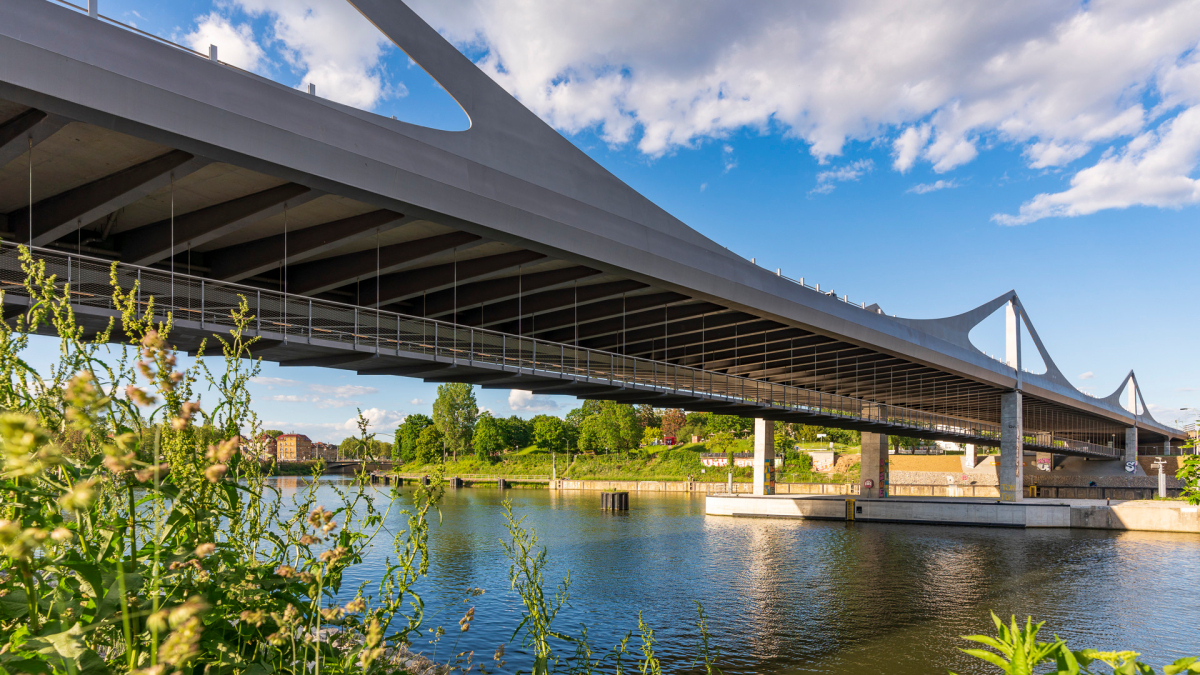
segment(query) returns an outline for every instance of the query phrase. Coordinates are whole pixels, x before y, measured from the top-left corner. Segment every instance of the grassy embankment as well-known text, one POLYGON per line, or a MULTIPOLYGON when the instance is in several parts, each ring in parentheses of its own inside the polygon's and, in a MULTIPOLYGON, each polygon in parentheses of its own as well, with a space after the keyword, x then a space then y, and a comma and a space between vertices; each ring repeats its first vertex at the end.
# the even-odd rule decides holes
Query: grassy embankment
MULTIPOLYGON (((630 453, 626 455, 586 455, 572 454, 570 472, 566 472, 566 453, 559 453, 558 476, 581 480, 657 480, 682 481, 690 477, 701 482, 725 482, 728 471, 723 467, 706 468, 701 464, 700 454, 708 451, 704 443, 688 443, 668 449, 664 448, 652 453, 630 453)), ((447 461, 443 471, 446 476, 474 474, 504 475, 551 475, 552 455, 534 445, 515 453, 505 453, 494 463, 487 463, 473 456, 447 461)), ((857 464, 847 474, 791 473, 786 466, 776 480, 792 482, 836 482, 857 481, 857 464)), ((401 473, 429 473, 434 466, 416 463, 411 463, 396 468, 401 473)), ((734 482, 751 482, 752 468, 739 467, 734 470, 734 482)), ((738 452, 752 452, 752 443, 748 438, 736 442, 733 451, 738 452)))

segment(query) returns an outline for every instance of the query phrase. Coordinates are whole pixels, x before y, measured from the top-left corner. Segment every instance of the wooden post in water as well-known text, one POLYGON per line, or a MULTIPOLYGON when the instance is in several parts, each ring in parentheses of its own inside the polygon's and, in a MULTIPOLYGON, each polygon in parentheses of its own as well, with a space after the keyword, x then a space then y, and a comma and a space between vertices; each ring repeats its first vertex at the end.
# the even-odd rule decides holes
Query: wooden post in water
POLYGON ((620 492, 613 492, 605 491, 601 493, 601 510, 627 511, 629 508, 629 493, 624 491, 620 492))

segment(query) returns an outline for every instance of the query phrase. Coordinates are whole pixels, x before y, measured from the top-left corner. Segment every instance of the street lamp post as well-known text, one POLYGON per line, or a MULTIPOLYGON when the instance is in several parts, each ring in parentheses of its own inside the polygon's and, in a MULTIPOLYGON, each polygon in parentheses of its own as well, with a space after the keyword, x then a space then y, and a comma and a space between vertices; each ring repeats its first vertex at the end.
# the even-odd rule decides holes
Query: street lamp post
POLYGON ((1191 441, 1191 445, 1193 450, 1193 454, 1200 454, 1200 409, 1192 407, 1182 407, 1179 411, 1191 411, 1198 414, 1197 421, 1194 423, 1191 441))

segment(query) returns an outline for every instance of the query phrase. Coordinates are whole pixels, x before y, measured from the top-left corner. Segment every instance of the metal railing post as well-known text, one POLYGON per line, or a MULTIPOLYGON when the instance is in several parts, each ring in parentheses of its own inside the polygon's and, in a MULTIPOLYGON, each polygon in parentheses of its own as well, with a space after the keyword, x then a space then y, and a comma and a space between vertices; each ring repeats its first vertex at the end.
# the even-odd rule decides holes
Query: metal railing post
POLYGON ((356 348, 358 344, 359 311, 357 306, 355 306, 354 311, 353 343, 356 348))
POLYGON ((204 326, 205 316, 205 290, 206 284, 202 278, 200 285, 201 296, 200 321, 200 327, 203 331, 204 326))
POLYGON ((136 285, 137 291, 135 299, 135 304, 139 309, 140 314, 141 296, 141 269, 137 268, 136 285))
POLYGON ((308 341, 310 345, 312 343, 313 335, 313 305, 311 297, 308 302, 308 341))
POLYGON ((469 360, 469 365, 473 365, 475 350, 474 329, 472 326, 470 329, 470 337, 469 360))
MULTIPOLYGON (((261 320, 262 316, 261 297, 261 290, 256 292, 256 303, 257 307, 256 316, 257 330, 260 336, 261 334, 261 320)), ((202 306, 202 314, 203 312, 203 304, 202 306)))

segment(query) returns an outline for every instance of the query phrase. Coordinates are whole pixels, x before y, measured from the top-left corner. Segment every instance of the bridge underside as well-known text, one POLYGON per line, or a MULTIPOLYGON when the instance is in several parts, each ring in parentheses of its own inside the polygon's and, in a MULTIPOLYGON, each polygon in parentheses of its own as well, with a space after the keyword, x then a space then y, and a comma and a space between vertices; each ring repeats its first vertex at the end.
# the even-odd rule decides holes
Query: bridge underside
MULTIPOLYGON (((283 168, 214 160, 166 144, 104 115, 84 122, 64 114, 70 107, 12 87, 0 87, 10 98, 0 100, 0 237, 52 252, 116 261, 181 278, 239 285, 242 293, 306 299, 354 309, 355 317, 379 311, 473 328, 569 349, 602 353, 744 381, 797 389, 838 401, 838 405, 780 406, 734 399, 729 392, 700 393, 583 374, 570 375, 438 353, 413 354, 398 344, 379 352, 377 335, 372 345, 308 336, 300 340, 263 326, 258 356, 287 365, 316 365, 370 374, 397 375, 656 405, 987 445, 1000 440, 960 430, 998 426, 1003 387, 883 350, 661 285, 642 277, 415 207, 405 212, 383 207, 359 194, 321 191, 287 178, 283 168), (877 409, 879 405, 904 410, 908 418, 951 419, 958 422, 915 425, 845 411, 877 409)), ((1125 424, 1107 415, 1028 395, 1024 399, 1025 429, 1055 439, 1111 449, 1114 457, 1125 444, 1125 424)), ((176 321, 178 346, 193 350, 212 328, 187 319, 185 311, 176 321)), ((1151 429, 1139 429, 1140 444, 1161 446, 1167 437, 1151 429)), ((10 290, 16 281, 10 250, 3 281, 10 290)), ((358 336, 362 328, 343 319, 337 330, 358 336)), ((1099 451, 1064 448, 1047 441, 1057 452, 1095 455, 1099 451)), ((156 293, 182 297, 185 292, 160 286, 156 293)), ((105 312, 81 305, 98 322, 105 312)), ((103 297, 103 279, 87 292, 103 297)))

